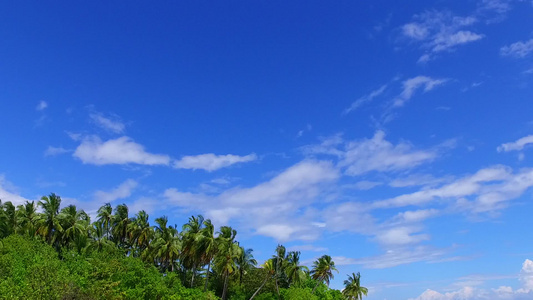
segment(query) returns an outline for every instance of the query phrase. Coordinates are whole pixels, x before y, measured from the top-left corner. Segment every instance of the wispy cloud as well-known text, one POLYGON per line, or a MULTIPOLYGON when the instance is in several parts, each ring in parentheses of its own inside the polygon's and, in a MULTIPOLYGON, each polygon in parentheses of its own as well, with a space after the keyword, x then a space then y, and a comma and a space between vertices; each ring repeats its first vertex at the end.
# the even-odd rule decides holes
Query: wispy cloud
POLYGON ((352 103, 350 107, 349 107, 343 111, 343 114, 347 114, 357 109, 364 104, 372 101, 377 97, 383 94, 387 87, 387 85, 382 85, 381 87, 373 91, 368 94, 363 96, 352 103))
POLYGON ((372 171, 387 172, 394 172, 413 168, 423 163, 431 161, 437 157, 439 151, 437 148, 425 150, 417 150, 409 143, 404 141, 394 144, 386 140, 384 131, 377 130, 372 138, 367 138, 351 141, 344 141, 339 135, 325 139, 319 145, 309 145, 303 148, 304 153, 308 155, 316 155, 320 154, 333 155, 339 159, 338 166, 344 169, 346 174, 352 176, 358 176, 372 171))
POLYGON ((328 248, 324 247, 318 247, 313 245, 307 244, 305 245, 297 245, 291 246, 286 249, 289 251, 304 251, 323 252, 327 252, 328 250, 328 248))
POLYGON ((527 145, 532 144, 533 144, 533 135, 529 135, 524 137, 523 137, 514 142, 505 143, 497 147, 497 151, 500 152, 519 151, 524 149, 527 145))
POLYGON ((424 76, 415 76, 417 77, 410 78, 402 82, 403 89, 399 96, 394 100, 393 106, 397 107, 402 106, 408 101, 412 98, 416 91, 421 90, 425 93, 432 90, 436 87, 446 83, 449 79, 434 79, 430 77, 424 76))
POLYGON ((385 133, 382 131, 377 131, 371 139, 364 139, 347 143, 343 157, 339 164, 342 167, 346 168, 346 174, 354 176, 373 171, 387 172, 391 172, 413 168, 423 163, 435 159, 437 155, 437 151, 433 150, 416 150, 409 143, 401 142, 395 145, 385 139, 385 133))
POLYGON ((94 112, 89 115, 91 119, 95 124, 101 128, 113 133, 119 134, 124 132, 125 126, 119 119, 117 116, 107 117, 105 117, 102 113, 94 112))
POLYGON ((533 261, 526 259, 522 265, 522 268, 520 272, 519 279, 522 284, 521 288, 515 290, 511 287, 507 286, 502 286, 488 290, 476 287, 476 286, 483 282, 484 278, 474 280, 466 283, 466 285, 457 290, 441 293, 434 290, 428 289, 416 298, 411 298, 408 300, 454 300, 458 299, 467 300, 480 300, 484 299, 505 300, 524 300, 533 298, 533 261))
POLYGON ((533 53, 533 39, 528 40, 530 41, 522 41, 516 42, 507 46, 502 47, 500 50, 500 54, 503 56, 510 56, 518 58, 523 58, 527 56, 532 53, 533 53))
POLYGON ((314 223, 311 205, 327 190, 328 186, 338 178, 338 172, 330 162, 324 162, 305 160, 290 167, 271 179, 251 187, 234 187, 216 195, 209 195, 180 191, 174 188, 167 189, 164 193, 164 203, 171 207, 200 211, 217 223, 227 223, 231 220, 237 220, 243 229, 251 230, 256 234, 272 237, 280 241, 295 240, 314 240, 320 235, 319 227, 314 223))
POLYGON ((428 11, 414 16, 413 21, 402 26, 401 29, 402 35, 406 38, 421 45, 421 47, 427 51, 419 60, 419 62, 426 62, 434 58, 435 54, 445 51, 453 51, 457 46, 473 42, 482 39, 484 35, 466 29, 474 24, 478 21, 476 17, 472 16, 461 17, 453 15, 450 11, 428 11))
POLYGON ((15 187, 10 182, 6 180, 4 175, 0 173, 0 199, 3 203, 7 202, 11 202, 16 206, 22 204, 23 204, 27 201, 31 201, 30 200, 19 195, 19 193, 17 192, 15 187))
POLYGON ((44 153, 44 156, 54 156, 70 152, 73 150, 66 149, 62 147, 58 147, 48 146, 44 153))
POLYGON ((102 191, 100 190, 95 192, 94 196, 95 200, 101 203, 110 203, 115 201, 119 199, 124 199, 131 196, 133 190, 138 186, 138 182, 132 179, 129 179, 124 182, 115 188, 110 191, 102 191))
POLYGON ((40 101, 38 105, 37 105, 35 109, 38 111, 41 111, 47 108, 48 106, 47 102, 43 101, 40 101))
POLYGON ((220 155, 216 155, 212 153, 207 153, 209 154, 204 154, 192 156, 185 156, 180 159, 173 162, 174 168, 181 169, 191 169, 195 170, 200 169, 210 172, 236 164, 240 163, 244 163, 253 161, 257 159, 257 155, 253 153, 245 156, 233 155, 234 154, 220 155))
POLYGON ((446 200, 457 209, 473 213, 493 212, 507 207, 509 201, 520 196, 528 189, 533 186, 533 169, 524 169, 514 173, 509 167, 501 166, 495 166, 482 169, 472 175, 463 177, 449 183, 436 188, 424 189, 413 193, 400 195, 389 199, 377 201, 372 204, 374 209, 382 208, 401 207, 426 204, 437 199, 446 200))
POLYGON ((378 269, 389 268, 405 264, 420 262, 438 262, 444 257, 449 256, 452 249, 448 248, 435 248, 427 246, 417 246, 413 247, 397 248, 393 250, 389 250, 385 253, 380 255, 370 257, 360 258, 357 259, 338 256, 334 257, 333 258, 337 265, 361 265, 366 268, 373 269, 378 269))

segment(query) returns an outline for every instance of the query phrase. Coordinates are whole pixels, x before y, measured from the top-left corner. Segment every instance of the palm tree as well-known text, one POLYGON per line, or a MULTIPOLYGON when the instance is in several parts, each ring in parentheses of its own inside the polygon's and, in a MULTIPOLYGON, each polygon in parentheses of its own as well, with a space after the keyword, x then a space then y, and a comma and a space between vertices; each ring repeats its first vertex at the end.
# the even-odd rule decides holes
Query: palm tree
POLYGON ((156 237, 153 242, 152 245, 151 255, 155 262, 158 263, 160 268, 163 272, 169 269, 173 272, 176 261, 180 257, 181 242, 179 238, 178 230, 174 227, 170 226, 167 227, 168 220, 166 216, 155 219, 155 221, 158 225, 156 227, 156 237))
POLYGON ((277 244, 279 245, 276 248, 276 253, 272 258, 276 272, 274 277, 275 281, 275 285, 278 296, 278 299, 280 296, 279 285, 279 281, 286 281, 287 278, 286 273, 287 260, 286 253, 286 248, 282 245, 277 244))
POLYGON ((338 271, 335 266, 335 263, 329 255, 324 255, 313 263, 313 268, 311 271, 312 278, 318 281, 313 290, 313 293, 321 282, 325 282, 329 286, 330 279, 333 279, 333 271, 338 271))
POLYGON ((116 246, 111 240, 109 240, 105 233, 104 226, 99 221, 95 221, 92 225, 88 230, 88 233, 91 238, 91 240, 88 246, 89 250, 101 251, 105 249, 110 249, 116 246))
POLYGON ((149 243, 152 238, 154 233, 153 229, 150 225, 148 220, 150 216, 143 210, 139 211, 129 225, 129 238, 133 246, 138 250, 136 254, 134 250, 134 256, 139 256, 149 245, 149 243))
POLYGON ((112 225, 113 216, 112 211, 113 211, 112 207, 110 203, 106 203, 98 209, 97 220, 97 221, 101 223, 103 227, 105 236, 109 239, 110 230, 110 226, 112 225))
POLYGON ((43 196, 37 205, 42 206, 43 212, 40 216, 38 223, 38 228, 37 233, 44 237, 46 241, 50 244, 54 244, 57 238, 63 231, 60 221, 58 216, 61 202, 61 198, 52 192, 49 196, 43 196))
POLYGON ((18 217, 17 219, 16 209, 12 202, 8 201, 2 205, 3 217, 1 217, 3 220, 3 226, 4 236, 7 236, 16 232, 19 230, 18 217))
POLYGON ((80 250, 86 246, 87 242, 88 227, 90 223, 89 216, 82 210, 77 210, 76 205, 69 205, 61 210, 59 215, 60 223, 63 229, 62 239, 63 245, 74 244, 79 252, 80 250))
POLYGON ((286 274, 290 284, 299 284, 304 278, 306 274, 309 270, 306 266, 300 265, 300 251, 291 251, 287 256, 286 274))
POLYGON ((346 299, 351 300, 361 300, 363 299, 363 295, 367 297, 368 290, 366 287, 362 287, 360 284, 360 273, 358 272, 357 274, 353 273, 352 272, 352 276, 348 275, 348 279, 344 281, 345 288, 342 292, 346 299))
POLYGON ((208 284, 210 271, 211 263, 218 250, 217 240, 214 235, 214 226, 211 221, 208 219, 203 222, 204 226, 200 231, 197 240, 197 248, 199 253, 201 253, 201 264, 207 264, 207 268, 206 277, 204 288, 204 292, 207 291, 208 284))
POLYGON ((236 265, 235 261, 239 255, 241 249, 239 245, 234 241, 237 233, 235 230, 228 226, 222 226, 220 230, 218 238, 219 242, 218 253, 215 259, 215 265, 220 274, 222 274, 224 278, 224 282, 223 291, 221 299, 225 300, 227 295, 228 284, 229 276, 234 273, 236 269, 236 265))
POLYGON ((19 205, 17 208, 17 217, 19 221, 20 225, 20 233, 24 233, 30 236, 34 236, 37 230, 36 225, 38 218, 35 202, 33 201, 28 201, 23 205, 19 205))
POLYGON ((238 267, 239 280, 239 284, 242 285, 242 281, 243 277, 247 272, 249 270, 257 265, 257 261, 254 258, 252 253, 254 249, 245 249, 242 247, 240 247, 239 255, 236 260, 236 263, 238 267))
POLYGON ((126 204, 119 204, 115 209, 115 213, 112 218, 112 232, 114 241, 119 247, 126 248, 127 244, 128 232, 128 226, 132 220, 129 217, 129 210, 126 204))
POLYGON ((4 206, 2 203, 1 198, 0 201, 0 239, 5 237, 8 235, 7 216, 4 210, 4 206))
POLYGON ((182 230, 183 240, 182 257, 182 261, 185 267, 192 270, 192 275, 191 280, 190 287, 194 287, 194 281, 197 267, 200 262, 201 258, 201 254, 198 250, 197 242, 204 220, 203 215, 198 215, 197 217, 191 216, 189 219, 188 223, 184 224, 182 230))
POLYGON ((249 300, 252 300, 259 292, 264 286, 268 280, 274 276, 276 272, 275 263, 273 259, 268 259, 262 266, 262 267, 267 273, 267 275, 262 283, 258 289, 257 289, 249 300))

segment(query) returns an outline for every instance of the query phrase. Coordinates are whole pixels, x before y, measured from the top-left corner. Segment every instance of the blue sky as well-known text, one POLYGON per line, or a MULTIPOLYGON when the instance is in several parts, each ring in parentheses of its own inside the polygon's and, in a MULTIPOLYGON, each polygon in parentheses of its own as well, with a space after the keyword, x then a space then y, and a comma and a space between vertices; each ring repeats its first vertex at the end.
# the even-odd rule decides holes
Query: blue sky
POLYGON ((238 229, 238 241, 252 249, 260 262, 269 258, 278 242, 300 252, 307 263, 324 253, 333 256, 340 270, 331 286, 340 289, 347 273, 361 271, 363 284, 371 289, 367 299, 532 299, 533 291, 532 187, 533 178, 533 2, 505 0, 445 1, 194 1, 56 3, 37 1, 1 2, 0 7, 0 145, 0 199, 20 203, 54 192, 61 195, 65 204, 75 204, 92 213, 105 202, 129 204, 132 214, 144 208, 153 217, 167 215, 172 223, 183 224, 191 214, 202 214, 220 225, 228 224, 238 229))

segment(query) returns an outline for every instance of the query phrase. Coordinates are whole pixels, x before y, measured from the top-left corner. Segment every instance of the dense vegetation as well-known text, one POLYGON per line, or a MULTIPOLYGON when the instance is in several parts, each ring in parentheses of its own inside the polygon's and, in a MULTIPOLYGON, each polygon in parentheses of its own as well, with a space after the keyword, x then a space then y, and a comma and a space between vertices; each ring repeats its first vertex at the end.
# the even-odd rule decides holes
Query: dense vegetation
POLYGON ((166 216, 155 219, 156 226, 150 225, 147 212, 141 211, 130 218, 127 205, 122 204, 113 208, 109 203, 99 208, 96 221, 91 223, 90 218, 83 210, 79 210, 73 205, 61 208, 61 198, 53 193, 36 203, 30 202, 16 207, 10 202, 0 203, 0 299, 220 299, 244 300, 291 299, 313 300, 360 299, 367 294, 367 289, 360 285, 360 273, 349 275, 342 292, 328 288, 329 282, 337 270, 331 256, 325 255, 314 262, 311 270, 300 264, 300 252, 288 251, 279 244, 273 256, 258 268, 251 249, 243 248, 236 239, 237 231, 225 225, 217 232, 209 219, 204 219, 201 215, 191 217, 179 232, 177 225, 169 225, 166 216))

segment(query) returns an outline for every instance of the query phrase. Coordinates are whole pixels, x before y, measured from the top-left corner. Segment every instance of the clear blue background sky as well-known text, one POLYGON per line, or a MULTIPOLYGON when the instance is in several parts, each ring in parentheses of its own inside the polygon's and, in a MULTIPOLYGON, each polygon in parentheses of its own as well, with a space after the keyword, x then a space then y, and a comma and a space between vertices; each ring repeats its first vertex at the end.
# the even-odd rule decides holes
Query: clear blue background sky
POLYGON ((168 215, 170 221, 182 225, 191 214, 203 214, 219 226, 228 224, 239 230, 238 241, 252 249, 260 262, 268 259, 279 242, 294 250, 300 250, 307 264, 323 254, 332 255, 340 269, 331 286, 340 288, 347 273, 361 271, 363 285, 370 288, 368 299, 500 299, 532 299, 533 291, 533 252, 532 227, 533 146, 533 2, 510 0, 444 1, 179 1, 78 2, 8 1, 0 3, 0 199, 20 203, 55 191, 66 204, 75 204, 92 213, 105 202, 129 204, 131 215, 144 208, 153 217, 168 215))

